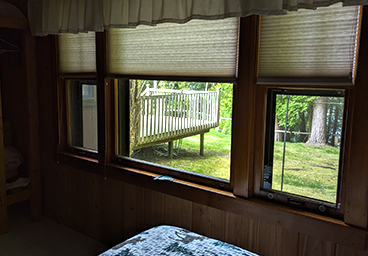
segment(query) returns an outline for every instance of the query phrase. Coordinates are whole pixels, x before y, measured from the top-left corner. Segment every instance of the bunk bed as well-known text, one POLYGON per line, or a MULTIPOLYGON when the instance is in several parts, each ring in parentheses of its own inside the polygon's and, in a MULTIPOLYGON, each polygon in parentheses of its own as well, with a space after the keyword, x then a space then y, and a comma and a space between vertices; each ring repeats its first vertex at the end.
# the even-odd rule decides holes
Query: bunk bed
POLYGON ((0 234, 4 233, 8 231, 8 206, 25 201, 29 201, 31 219, 35 221, 41 219, 41 193, 39 147, 38 132, 38 109, 36 72, 35 61, 35 41, 30 32, 27 19, 19 9, 10 3, 0 0, 0 67, 1 75, 0 98, 0 234), (9 121, 9 123, 5 122, 3 127, 3 119, 9 121), (11 123, 11 130, 9 127, 11 123))

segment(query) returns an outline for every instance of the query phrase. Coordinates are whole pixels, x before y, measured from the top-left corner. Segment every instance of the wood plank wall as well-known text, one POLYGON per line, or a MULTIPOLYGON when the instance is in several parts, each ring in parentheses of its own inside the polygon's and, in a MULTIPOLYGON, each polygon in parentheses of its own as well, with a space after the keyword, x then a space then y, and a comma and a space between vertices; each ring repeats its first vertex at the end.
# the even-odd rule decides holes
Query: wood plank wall
POLYGON ((320 240, 291 229, 287 229, 249 218, 245 216, 228 212, 203 205, 152 190, 111 179, 105 179, 101 176, 63 165, 59 165, 54 168, 45 170, 44 176, 44 195, 47 214, 55 220, 91 237, 101 241, 111 246, 146 229, 157 225, 164 224, 179 226, 201 234, 228 242, 258 253, 262 255, 311 255, 316 256, 321 255, 367 255, 367 252, 357 251, 330 241, 320 240))

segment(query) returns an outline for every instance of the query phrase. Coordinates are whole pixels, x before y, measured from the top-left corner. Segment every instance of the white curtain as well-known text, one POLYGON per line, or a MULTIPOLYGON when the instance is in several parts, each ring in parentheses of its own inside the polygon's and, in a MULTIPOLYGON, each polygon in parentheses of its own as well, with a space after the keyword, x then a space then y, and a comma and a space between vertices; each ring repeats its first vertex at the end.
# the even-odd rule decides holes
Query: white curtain
POLYGON ((275 15, 284 14, 289 10, 296 10, 299 8, 315 8, 321 6, 327 6, 338 2, 342 2, 347 5, 367 4, 368 0, 332 0, 328 1, 324 0, 28 0, 28 11, 29 23, 33 34, 39 36, 44 36, 49 34, 74 33, 93 31, 102 31, 111 27, 134 27, 141 24, 154 25, 167 22, 184 23, 192 19, 220 19, 228 17, 243 17, 254 14, 265 15, 275 15))

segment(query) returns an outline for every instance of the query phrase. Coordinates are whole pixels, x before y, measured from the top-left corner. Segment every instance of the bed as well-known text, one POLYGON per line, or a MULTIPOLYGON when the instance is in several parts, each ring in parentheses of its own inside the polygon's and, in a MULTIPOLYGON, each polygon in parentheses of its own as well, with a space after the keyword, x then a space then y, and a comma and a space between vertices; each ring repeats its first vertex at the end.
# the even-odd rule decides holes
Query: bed
POLYGON ((209 255, 227 256, 234 255, 254 256, 258 255, 239 247, 189 231, 185 229, 167 225, 162 225, 160 226, 154 227, 134 236, 127 240, 117 245, 103 253, 99 256, 141 256, 148 255, 152 256, 159 255, 169 255, 167 256, 178 255, 204 256, 209 255))

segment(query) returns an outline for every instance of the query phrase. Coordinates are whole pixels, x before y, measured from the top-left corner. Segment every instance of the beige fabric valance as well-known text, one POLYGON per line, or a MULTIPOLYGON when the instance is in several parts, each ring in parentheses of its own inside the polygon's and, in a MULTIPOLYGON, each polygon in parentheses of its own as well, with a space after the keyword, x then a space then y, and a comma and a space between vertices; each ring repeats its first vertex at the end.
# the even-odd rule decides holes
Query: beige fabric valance
POLYGON ((102 31, 109 28, 122 28, 135 27, 140 24, 151 25, 170 22, 173 23, 184 23, 192 19, 221 19, 229 17, 243 17, 254 14, 265 15, 274 15, 285 14, 287 10, 296 10, 299 8, 315 8, 321 6, 327 6, 338 2, 342 2, 347 5, 367 4, 368 0, 342 0, 344 1, 332 0, 328 1, 324 0, 246 0, 28 0, 28 14, 30 26, 33 34, 39 36, 44 36, 49 34, 74 33, 93 31, 102 31))

